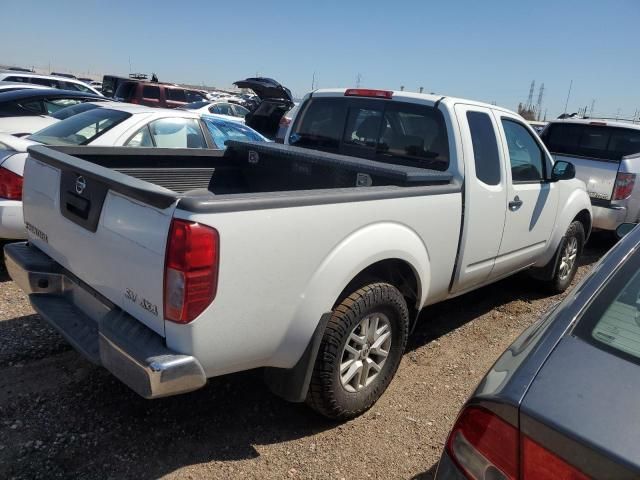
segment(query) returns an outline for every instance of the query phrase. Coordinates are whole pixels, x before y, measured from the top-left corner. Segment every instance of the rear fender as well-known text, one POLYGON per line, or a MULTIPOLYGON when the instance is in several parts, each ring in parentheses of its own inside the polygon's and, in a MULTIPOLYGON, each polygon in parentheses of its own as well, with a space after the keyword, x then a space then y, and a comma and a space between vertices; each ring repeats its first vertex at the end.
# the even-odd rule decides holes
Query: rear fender
POLYGON ((333 248, 323 261, 302 291, 300 303, 293 317, 284 340, 278 349, 276 364, 294 364, 301 356, 323 314, 331 311, 345 287, 361 272, 369 266, 382 260, 397 259, 407 262, 416 274, 418 291, 418 307, 424 304, 430 284, 430 266, 427 248, 417 234, 405 225, 385 222, 369 225, 352 233, 333 248))

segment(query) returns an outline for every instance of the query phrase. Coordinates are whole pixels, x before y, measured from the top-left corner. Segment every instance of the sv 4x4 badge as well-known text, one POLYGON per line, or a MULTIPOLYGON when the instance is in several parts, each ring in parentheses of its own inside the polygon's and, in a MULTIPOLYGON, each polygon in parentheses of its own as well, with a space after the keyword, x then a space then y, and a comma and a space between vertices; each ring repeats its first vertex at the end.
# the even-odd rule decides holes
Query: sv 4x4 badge
POLYGON ((128 287, 125 291, 125 299, 130 301, 138 305, 144 309, 151 313, 155 316, 158 316, 158 309, 156 305, 141 297, 138 302, 138 294, 131 290, 128 287))

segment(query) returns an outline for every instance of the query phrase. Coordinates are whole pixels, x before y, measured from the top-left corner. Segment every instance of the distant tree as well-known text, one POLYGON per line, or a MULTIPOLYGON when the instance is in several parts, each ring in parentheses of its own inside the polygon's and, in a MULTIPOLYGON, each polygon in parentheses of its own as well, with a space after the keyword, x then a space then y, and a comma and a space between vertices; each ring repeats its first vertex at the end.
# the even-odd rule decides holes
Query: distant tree
POLYGON ((525 119, 531 121, 535 121, 537 115, 534 107, 530 107, 528 108, 524 105, 521 103, 519 103, 518 108, 518 114, 522 116, 525 119))

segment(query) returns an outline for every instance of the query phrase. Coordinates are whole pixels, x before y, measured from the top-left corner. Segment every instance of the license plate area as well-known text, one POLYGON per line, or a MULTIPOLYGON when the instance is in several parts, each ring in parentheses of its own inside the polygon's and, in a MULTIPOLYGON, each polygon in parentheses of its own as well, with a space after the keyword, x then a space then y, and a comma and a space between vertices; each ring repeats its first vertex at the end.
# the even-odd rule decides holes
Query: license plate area
POLYGON ((92 232, 96 232, 105 198, 108 190, 107 186, 96 180, 70 170, 65 170, 61 172, 60 183, 60 209, 62 216, 88 230, 92 232))

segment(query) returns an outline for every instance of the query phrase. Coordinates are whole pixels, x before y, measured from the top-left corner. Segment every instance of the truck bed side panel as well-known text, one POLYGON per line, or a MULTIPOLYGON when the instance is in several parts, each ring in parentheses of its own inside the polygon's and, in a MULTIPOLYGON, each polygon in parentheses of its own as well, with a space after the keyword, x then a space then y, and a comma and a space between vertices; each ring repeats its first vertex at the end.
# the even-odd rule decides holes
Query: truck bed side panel
POLYGON ((166 324, 167 345, 176 351, 189 352, 199 358, 208 376, 262 366, 292 367, 300 356, 322 314, 332 309, 340 293, 354 276, 367 266, 385 258, 403 258, 422 276, 421 302, 428 298, 431 304, 446 296, 455 260, 461 217, 461 194, 461 192, 347 203, 208 214, 197 214, 176 210, 176 215, 213 226, 220 232, 220 272, 216 299, 200 318, 188 325, 166 324))

